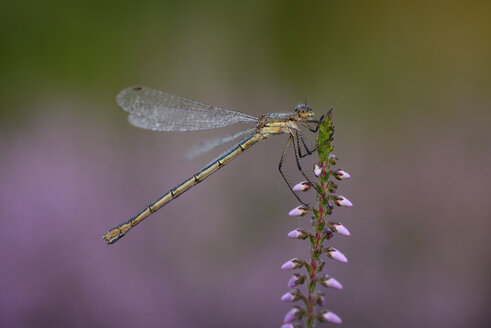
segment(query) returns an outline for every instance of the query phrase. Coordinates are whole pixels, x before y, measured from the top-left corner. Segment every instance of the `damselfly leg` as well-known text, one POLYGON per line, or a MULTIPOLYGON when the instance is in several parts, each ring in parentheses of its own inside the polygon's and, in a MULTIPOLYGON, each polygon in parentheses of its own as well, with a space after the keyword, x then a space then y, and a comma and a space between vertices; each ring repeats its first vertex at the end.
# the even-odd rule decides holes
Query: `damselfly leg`
MULTIPOLYGON (((294 191, 293 193, 292 187, 285 175, 283 171, 283 163, 285 159, 285 156, 291 144, 293 145, 296 164, 298 170, 305 179, 327 203, 328 203, 326 198, 311 180, 308 176, 304 171, 301 164, 300 159, 310 155, 317 150, 317 146, 314 146, 313 149, 309 149, 303 137, 302 133, 298 130, 294 131, 296 132, 290 134, 284 149, 282 153, 278 167, 279 172, 289 188, 295 196, 303 205, 308 206, 294 191), (302 154, 302 148, 300 142, 301 141, 305 150, 305 154, 302 154)), ((304 126, 314 133, 318 131, 320 125, 323 121, 326 115, 322 115, 319 120, 311 120, 302 124, 304 126), (317 126, 313 128, 305 123, 313 123, 317 126)))

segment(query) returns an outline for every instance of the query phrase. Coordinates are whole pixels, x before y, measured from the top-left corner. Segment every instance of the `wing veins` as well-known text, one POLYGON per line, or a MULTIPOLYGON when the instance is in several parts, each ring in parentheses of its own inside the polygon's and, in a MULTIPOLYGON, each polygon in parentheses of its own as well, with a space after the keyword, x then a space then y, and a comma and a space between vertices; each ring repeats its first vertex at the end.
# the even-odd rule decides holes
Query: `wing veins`
POLYGON ((121 91, 116 98, 118 105, 126 111, 130 113, 129 118, 130 123, 138 127, 151 130, 170 131, 192 131, 218 128, 237 123, 257 123, 258 118, 241 112, 208 105, 185 98, 160 91, 144 87, 131 87, 121 91))

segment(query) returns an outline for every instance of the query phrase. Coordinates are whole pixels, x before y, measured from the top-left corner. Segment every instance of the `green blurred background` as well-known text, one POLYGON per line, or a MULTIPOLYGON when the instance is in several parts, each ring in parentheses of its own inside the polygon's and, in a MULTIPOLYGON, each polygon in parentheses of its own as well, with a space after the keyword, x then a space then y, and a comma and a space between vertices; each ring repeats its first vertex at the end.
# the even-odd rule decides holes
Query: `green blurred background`
POLYGON ((328 262, 325 270, 344 284, 344 291, 327 291, 328 308, 343 317, 345 327, 487 327, 491 318, 489 307, 491 301, 490 212, 489 199, 491 72, 491 5, 484 1, 138 1, 7 1, 0 3, 0 224, 0 326, 5 327, 113 327, 278 327, 290 306, 279 301, 291 273, 280 271, 281 263, 294 256, 306 256, 306 243, 286 238, 286 233, 309 220, 288 218, 286 213, 297 204, 276 170, 285 138, 275 138, 256 146, 219 173, 161 211, 119 243, 107 248, 101 238, 107 229, 137 213, 144 206, 206 164, 211 157, 184 163, 180 160, 187 149, 217 131, 184 134, 158 133, 135 129, 126 122, 126 115, 113 100, 119 90, 137 83, 211 104, 258 115, 268 112, 287 112, 306 99, 318 114, 333 107, 336 127, 335 152, 352 179, 340 185, 340 192, 354 202, 354 208, 336 210, 336 217, 350 229, 352 237, 332 239, 332 244, 349 257, 348 265, 328 262))

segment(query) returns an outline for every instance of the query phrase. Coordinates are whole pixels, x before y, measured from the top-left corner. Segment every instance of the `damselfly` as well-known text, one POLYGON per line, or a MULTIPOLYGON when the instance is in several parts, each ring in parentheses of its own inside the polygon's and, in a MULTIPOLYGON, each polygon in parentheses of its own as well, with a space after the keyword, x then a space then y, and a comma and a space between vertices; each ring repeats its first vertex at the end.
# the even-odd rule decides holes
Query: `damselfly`
MULTIPOLYGON (((237 123, 245 123, 254 124, 255 127, 217 141, 202 145, 193 155, 207 151, 223 143, 247 134, 247 136, 225 153, 214 160, 207 166, 183 182, 166 193, 154 202, 145 207, 141 212, 129 220, 109 230, 102 238, 109 244, 114 243, 124 236, 131 229, 150 215, 212 174, 257 142, 274 135, 285 134, 289 136, 286 146, 282 154, 278 168, 287 185, 292 189, 282 170, 283 161, 289 147, 293 146, 298 169, 309 183, 313 185, 301 168, 299 159, 312 153, 315 149, 309 149, 300 132, 299 123, 314 133, 318 131, 319 124, 323 121, 324 115, 318 120, 313 119, 314 114, 311 108, 304 104, 298 105, 292 113, 267 114, 257 117, 231 110, 207 105, 181 97, 145 87, 138 86, 124 89, 117 95, 116 100, 119 106, 129 113, 129 121, 132 125, 145 129, 159 131, 191 131, 213 129, 237 123), (304 150, 302 154, 301 144, 304 150)), ((299 201, 303 203, 299 197, 295 195, 299 201)))

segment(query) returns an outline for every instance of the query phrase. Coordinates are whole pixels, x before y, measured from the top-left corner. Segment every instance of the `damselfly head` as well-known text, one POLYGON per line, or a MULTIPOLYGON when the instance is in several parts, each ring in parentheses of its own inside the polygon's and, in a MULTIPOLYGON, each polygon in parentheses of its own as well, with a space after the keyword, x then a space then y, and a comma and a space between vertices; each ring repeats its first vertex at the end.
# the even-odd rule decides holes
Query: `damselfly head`
POLYGON ((305 104, 300 104, 295 107, 295 111, 301 119, 302 118, 311 118, 315 115, 314 114, 311 108, 305 104))

